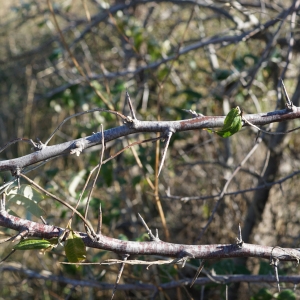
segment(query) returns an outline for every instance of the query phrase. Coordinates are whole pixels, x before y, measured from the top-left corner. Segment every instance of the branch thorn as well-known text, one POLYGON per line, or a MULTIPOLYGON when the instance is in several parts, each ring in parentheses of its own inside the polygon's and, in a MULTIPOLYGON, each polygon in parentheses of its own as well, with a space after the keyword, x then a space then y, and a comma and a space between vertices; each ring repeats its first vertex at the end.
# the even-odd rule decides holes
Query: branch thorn
POLYGON ((146 229, 151 241, 159 242, 160 240, 158 236, 158 231, 156 228, 156 236, 153 235, 152 231, 151 231, 146 223, 140 214, 138 212, 138 215, 143 224, 146 229))
POLYGON ((293 110, 294 104, 293 106, 293 102, 290 99, 287 92, 286 88, 282 79, 281 77, 280 79, 281 83, 283 92, 286 100, 286 105, 287 109, 292 110, 293 110))
POLYGON ((165 134, 165 139, 166 137, 165 144, 163 151, 161 162, 159 168, 157 177, 159 177, 160 174, 165 160, 166 155, 170 140, 172 136, 174 131, 173 132, 170 128, 165 134))
POLYGON ((241 227, 239 223, 239 235, 236 239, 236 245, 239 246, 237 247, 241 249, 243 245, 244 242, 242 238, 241 227))
POLYGON ((40 218, 44 225, 47 225, 47 223, 45 219, 42 217, 44 216, 40 216, 40 218))
POLYGON ((98 222, 96 234, 99 235, 101 234, 102 224, 102 215, 101 202, 100 204, 98 214, 98 222))
POLYGON ((279 259, 272 258, 270 264, 271 265, 275 266, 274 267, 274 270, 277 283, 278 290, 280 293, 280 285, 278 273, 278 269, 279 259))
POLYGON ((137 120, 133 107, 128 91, 126 89, 126 99, 128 103, 130 109, 131 115, 133 120, 137 120))

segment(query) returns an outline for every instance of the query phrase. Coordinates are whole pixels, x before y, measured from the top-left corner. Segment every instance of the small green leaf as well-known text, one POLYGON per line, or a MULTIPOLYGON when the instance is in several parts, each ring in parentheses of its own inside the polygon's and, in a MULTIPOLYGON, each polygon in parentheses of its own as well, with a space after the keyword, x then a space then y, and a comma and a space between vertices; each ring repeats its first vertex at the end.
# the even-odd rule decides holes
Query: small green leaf
POLYGON ((14 204, 21 205, 25 207, 25 209, 35 216, 39 217, 44 214, 44 211, 39 207, 38 203, 44 199, 43 195, 37 191, 29 185, 21 185, 20 189, 16 187, 12 188, 7 194, 8 198, 7 196, 8 202, 7 202, 9 209, 12 204, 14 204))
POLYGON ((242 122, 241 111, 239 107, 238 106, 235 108, 231 109, 229 113, 227 115, 224 121, 224 124, 221 130, 215 131, 219 136, 226 138, 234 134, 239 131, 242 127, 242 122))
POLYGON ((67 258, 69 262, 76 263, 80 262, 86 259, 86 248, 84 243, 81 237, 72 231, 70 231, 70 233, 64 247, 67 258))
POLYGON ((9 191, 7 194, 8 196, 13 195, 21 195, 38 203, 44 199, 43 195, 32 187, 31 185, 27 185, 23 184, 20 186, 20 190, 18 187, 15 187, 9 190, 9 191))
POLYGON ((16 245, 14 247, 15 250, 27 250, 40 249, 44 249, 48 248, 52 246, 52 244, 50 241, 42 239, 25 239, 23 240, 22 240, 16 245))

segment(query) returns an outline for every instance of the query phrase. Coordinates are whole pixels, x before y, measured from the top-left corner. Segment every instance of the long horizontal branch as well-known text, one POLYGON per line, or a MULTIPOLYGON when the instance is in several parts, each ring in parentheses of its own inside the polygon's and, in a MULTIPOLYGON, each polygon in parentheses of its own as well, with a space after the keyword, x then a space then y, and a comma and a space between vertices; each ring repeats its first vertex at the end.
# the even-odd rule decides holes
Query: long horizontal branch
MULTIPOLYGON (((1 266, 1 272, 16 272, 24 274, 30 279, 38 279, 47 280, 68 284, 74 286, 92 287, 103 290, 110 290, 114 289, 115 285, 94 280, 79 280, 55 275, 48 271, 42 270, 43 271, 38 271, 25 268, 23 265, 14 263, 6 263, 1 266)), ((196 285, 205 285, 211 283, 216 283, 227 284, 235 282, 264 283, 276 283, 276 277, 268 275, 218 275, 212 276, 209 277, 204 277, 198 278, 195 282, 196 285)), ((180 286, 190 286, 192 282, 192 279, 188 278, 170 282, 163 283, 157 286, 152 284, 137 282, 133 284, 118 284, 118 290, 155 290, 153 291, 171 289, 180 286)), ((279 276, 280 283, 287 283, 300 284, 300 276, 295 275, 293 276, 279 276)))
MULTIPOLYGON (((155 133, 160 132, 165 133, 170 131, 174 133, 183 131, 222 127, 224 122, 225 116, 199 116, 191 119, 175 121, 141 121, 128 119, 124 125, 109 129, 104 131, 104 139, 105 143, 121 137, 130 135, 136 133, 151 132, 155 133)), ((41 149, 30 154, 17 158, 8 160, 0 161, 0 172, 9 170, 12 171, 21 170, 26 167, 55 157, 75 153, 80 154, 84 149, 89 148, 102 143, 102 133, 98 132, 90 136, 51 146, 40 145, 41 149)), ((293 107, 293 110, 285 109, 271 112, 255 114, 247 114, 242 117, 252 124, 258 126, 268 124, 275 122, 280 122, 295 119, 300 117, 300 107, 293 107)), ((243 126, 250 126, 245 121, 243 126)))
MULTIPOLYGON (((189 245, 169 243, 164 242, 157 239, 155 241, 143 242, 124 241, 100 235, 97 241, 92 239, 85 233, 79 232, 85 245, 92 248, 110 251, 120 254, 139 255, 158 255, 167 257, 184 258, 213 259, 240 257, 253 257, 269 259, 272 258, 287 261, 299 261, 300 257, 300 253, 297 249, 288 248, 270 247, 243 243, 235 244, 194 245, 189 245)), ((27 236, 48 239, 55 237, 59 237, 63 230, 62 228, 42 224, 19 218, 2 211, 0 214, 0 226, 22 232, 27 231, 27 236)))

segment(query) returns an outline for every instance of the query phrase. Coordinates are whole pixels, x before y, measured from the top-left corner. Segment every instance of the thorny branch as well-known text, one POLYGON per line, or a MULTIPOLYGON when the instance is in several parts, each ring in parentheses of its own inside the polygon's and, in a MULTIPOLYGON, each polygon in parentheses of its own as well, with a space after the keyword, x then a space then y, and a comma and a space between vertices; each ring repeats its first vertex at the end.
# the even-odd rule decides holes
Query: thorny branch
MULTIPOLYGON (((104 141, 105 143, 118 138, 136 133, 149 132, 180 132, 192 130, 212 128, 222 127, 224 122, 225 116, 204 116, 202 115, 191 119, 176 121, 143 121, 137 120, 127 117, 124 125, 110 129, 104 131, 104 141)), ((56 145, 50 146, 43 145, 42 149, 29 154, 22 157, 4 161, 0 161, 0 171, 5 171, 7 170, 14 171, 18 168, 22 169, 34 164, 54 157, 76 153, 78 156, 83 150, 102 143, 102 133, 98 132, 90 136, 56 145)), ((247 114, 243 115, 243 119, 256 126, 264 125, 276 122, 280 122, 300 118, 300 107, 293 106, 292 110, 288 109, 279 110, 271 112, 255 114, 247 114)), ((243 126, 249 126, 248 122, 244 122, 243 126)))
MULTIPOLYGON (((78 232, 86 246, 93 248, 111 251, 118 254, 139 255, 158 255, 168 257, 182 258, 182 253, 188 253, 198 259, 208 259, 240 257, 256 257, 270 259, 270 257, 278 259, 281 261, 299 261, 300 255, 298 249, 286 248, 277 248, 251 244, 243 243, 243 247, 238 247, 236 243, 232 244, 198 245, 189 245, 169 243, 158 240, 147 242, 137 242, 120 240, 108 237, 102 234, 100 240, 95 240, 87 234, 82 232, 78 232)), ((2 211, 0 214, 0 226, 19 231, 26 229, 28 237, 35 237, 49 239, 56 237, 58 238, 60 234, 64 229, 57 227, 34 222, 22 219, 2 211)))

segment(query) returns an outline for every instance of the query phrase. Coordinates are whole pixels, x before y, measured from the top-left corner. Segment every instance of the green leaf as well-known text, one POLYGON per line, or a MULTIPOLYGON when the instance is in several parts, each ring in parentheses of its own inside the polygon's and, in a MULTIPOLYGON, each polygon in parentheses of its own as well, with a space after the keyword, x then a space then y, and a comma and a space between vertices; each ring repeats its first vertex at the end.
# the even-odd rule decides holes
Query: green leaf
POLYGON ((50 241, 42 239, 25 239, 23 240, 22 240, 16 245, 14 247, 15 250, 27 250, 40 249, 44 249, 48 248, 52 246, 52 244, 50 241))
POLYGON ((263 288, 259 290, 255 295, 251 297, 251 300, 271 300, 273 297, 271 293, 265 288, 263 288))
POLYGON ((7 194, 7 196, 14 195, 21 195, 38 203, 43 200, 44 200, 44 196, 39 192, 32 187, 31 185, 26 185, 24 184, 20 186, 20 190, 18 187, 15 187, 9 190, 9 191, 7 194))
POLYGON ((12 188, 8 193, 7 196, 8 202, 8 207, 10 207, 12 203, 13 204, 21 205, 25 207, 26 211, 28 211, 34 215, 34 216, 39 217, 44 214, 44 211, 39 207, 38 203, 44 199, 43 195, 35 190, 32 186, 28 185, 21 185, 20 189, 16 187, 12 188))
POLYGON ((84 243, 81 237, 72 231, 70 231, 70 233, 64 247, 67 258, 69 262, 76 263, 80 262, 86 259, 86 248, 84 243))
POLYGON ((296 300, 296 296, 294 292, 291 290, 285 290, 281 292, 280 292, 278 296, 277 295, 276 299, 281 300, 296 300))
POLYGON ((215 131, 219 136, 226 138, 234 134, 239 131, 242 127, 242 122, 241 111, 239 107, 238 106, 235 108, 231 109, 229 113, 227 115, 224 121, 224 124, 221 130, 215 131))

